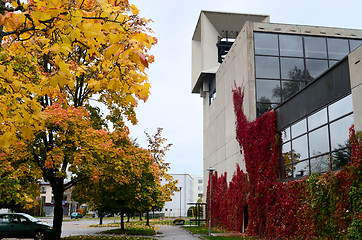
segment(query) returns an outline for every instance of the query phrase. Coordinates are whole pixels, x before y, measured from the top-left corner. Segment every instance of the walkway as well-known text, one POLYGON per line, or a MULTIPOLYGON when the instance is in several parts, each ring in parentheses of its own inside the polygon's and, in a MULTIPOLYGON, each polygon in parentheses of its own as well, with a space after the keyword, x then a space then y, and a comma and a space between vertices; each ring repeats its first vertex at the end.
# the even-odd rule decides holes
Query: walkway
POLYGON ((158 234, 158 235, 162 235, 161 239, 168 240, 198 240, 201 238, 196 237, 186 230, 180 227, 171 225, 157 225, 156 227, 160 230, 157 230, 158 234))

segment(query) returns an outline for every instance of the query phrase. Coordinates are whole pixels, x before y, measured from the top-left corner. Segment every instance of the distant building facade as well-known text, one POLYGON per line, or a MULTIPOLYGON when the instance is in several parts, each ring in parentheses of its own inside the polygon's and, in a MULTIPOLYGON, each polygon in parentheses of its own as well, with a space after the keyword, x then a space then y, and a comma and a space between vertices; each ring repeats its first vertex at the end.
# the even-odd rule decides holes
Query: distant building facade
POLYGON ((179 217, 179 216, 183 217, 187 216, 187 211, 190 206, 186 203, 190 203, 194 202, 194 180, 192 176, 188 174, 170 174, 174 179, 179 181, 178 182, 177 187, 182 189, 180 190, 182 191, 175 192, 173 196, 171 196, 171 201, 166 202, 164 206, 160 212, 166 217, 179 217))

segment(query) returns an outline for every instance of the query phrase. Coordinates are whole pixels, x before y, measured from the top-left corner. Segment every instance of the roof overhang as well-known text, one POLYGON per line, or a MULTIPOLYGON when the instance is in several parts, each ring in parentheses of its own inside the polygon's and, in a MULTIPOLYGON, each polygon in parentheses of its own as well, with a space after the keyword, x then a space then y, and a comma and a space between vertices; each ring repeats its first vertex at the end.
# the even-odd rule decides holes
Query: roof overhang
POLYGON ((219 67, 217 67, 204 71, 202 71, 199 76, 193 89, 192 88, 192 93, 202 93, 201 91, 203 84, 203 83, 207 83, 211 81, 214 77, 215 78, 216 73, 219 67))

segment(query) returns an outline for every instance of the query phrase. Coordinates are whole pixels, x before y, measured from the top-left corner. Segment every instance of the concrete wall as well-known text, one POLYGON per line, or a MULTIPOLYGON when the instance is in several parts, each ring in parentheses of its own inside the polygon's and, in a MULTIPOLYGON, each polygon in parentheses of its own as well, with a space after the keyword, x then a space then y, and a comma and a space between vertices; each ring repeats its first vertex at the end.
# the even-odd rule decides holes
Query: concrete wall
POLYGON ((354 50, 348 57, 349 63, 350 75, 352 94, 353 103, 354 119, 355 129, 359 131, 362 131, 362 46, 360 46, 360 47, 354 50))

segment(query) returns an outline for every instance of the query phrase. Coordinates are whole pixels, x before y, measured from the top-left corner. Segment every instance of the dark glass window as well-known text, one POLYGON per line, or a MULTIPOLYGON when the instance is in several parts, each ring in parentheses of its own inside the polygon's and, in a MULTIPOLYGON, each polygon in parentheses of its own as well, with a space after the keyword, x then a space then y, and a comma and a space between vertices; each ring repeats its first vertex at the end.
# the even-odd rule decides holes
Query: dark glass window
POLYGON ((317 156, 327 152, 329 152, 329 143, 328 138, 329 140, 328 131, 328 127, 326 126, 323 127, 309 133, 309 141, 310 155, 313 156, 317 156))
POLYGON ((343 148, 347 146, 349 137, 349 129, 353 123, 353 115, 349 115, 345 117, 334 122, 330 124, 331 143, 331 147, 332 151, 336 150, 337 149, 343 148))
POLYGON ((279 59, 280 58, 276 57, 275 57, 256 56, 255 59, 256 78, 271 78, 278 79, 280 78, 279 67, 279 59))
POLYGON ((257 92, 256 90, 257 96, 257 100, 258 102, 269 103, 273 102, 275 103, 279 103, 281 102, 281 98, 279 94, 280 90, 280 81, 276 80, 259 80, 259 78, 256 82, 257 92))
POLYGON ((353 122, 352 100, 351 94, 327 106, 294 124, 282 131, 282 151, 281 164, 285 166, 280 171, 280 176, 285 177, 290 176, 290 173, 293 169, 293 177, 299 177, 299 170, 307 171, 302 174, 309 174, 306 167, 309 160, 311 172, 323 173, 329 169, 336 170, 349 163, 351 156, 351 149, 348 142, 349 136, 349 129, 353 122), (291 137, 285 136, 284 132, 291 132, 291 137), (300 163, 305 161, 304 165, 300 163))
POLYGON ((326 59, 327 57, 326 45, 326 41, 325 38, 315 37, 305 37, 305 53, 307 58, 321 58, 326 59))
POLYGON ((282 79, 301 80, 305 80, 304 65, 304 60, 301 58, 282 58, 280 59, 281 63, 281 77, 282 79))
POLYGON ((350 50, 351 52, 355 49, 361 45, 362 45, 362 40, 349 40, 350 42, 350 50))
POLYGON ((331 38, 327 38, 328 51, 328 55, 329 59, 335 59, 339 60, 341 59, 349 53, 349 51, 348 40, 346 39, 331 38))
POLYGON ((214 79, 209 83, 209 105, 211 105, 216 98, 216 78, 212 78, 214 79))
POLYGON ((279 55, 278 50, 278 39, 276 34, 259 33, 255 33, 254 35, 255 53, 255 54, 268 55, 279 55))
POLYGON ((283 56, 288 56, 303 57, 303 51, 302 36, 288 35, 279 35, 280 47, 280 55, 283 56))
POLYGON ((316 78, 317 77, 321 74, 328 69, 328 61, 326 60, 308 59, 306 59, 306 64, 307 80, 311 80, 316 78))
POLYGON ((257 117, 259 117, 264 113, 269 110, 271 110, 277 107, 278 105, 279 104, 265 103, 257 103, 257 117))
POLYGON ((282 81, 282 93, 281 91, 282 100, 283 102, 287 100, 289 98, 295 94, 303 88, 305 87, 306 83, 307 82, 295 81, 282 81))
POLYGON ((308 158, 308 150, 307 135, 303 135, 303 136, 297 138, 292 141, 292 147, 294 152, 293 154, 294 162, 299 162, 297 161, 303 160, 308 158))
POLYGON ((349 163, 350 163, 351 159, 352 152, 350 147, 342 149, 340 149, 332 153, 332 170, 337 170, 346 165, 349 163))

